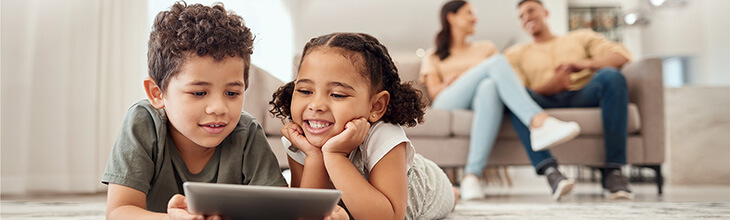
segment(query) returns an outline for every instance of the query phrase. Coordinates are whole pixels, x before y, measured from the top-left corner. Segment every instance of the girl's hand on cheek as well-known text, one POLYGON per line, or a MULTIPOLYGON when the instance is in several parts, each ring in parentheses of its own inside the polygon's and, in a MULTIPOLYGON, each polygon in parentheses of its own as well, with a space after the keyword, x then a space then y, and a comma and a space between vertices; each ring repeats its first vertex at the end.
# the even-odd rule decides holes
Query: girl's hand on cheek
POLYGON ((304 135, 302 128, 297 123, 290 122, 283 126, 280 131, 292 144, 294 146, 305 153, 306 155, 317 154, 321 154, 321 149, 313 145, 308 141, 304 135))
POLYGON ((350 219, 348 214, 347 213, 343 208, 338 205, 337 205, 333 211, 329 215, 325 216, 324 220, 348 220, 350 219))
POLYGON ((345 125, 345 129, 340 133, 329 139, 322 147, 322 152, 332 153, 336 153, 346 155, 359 146, 365 139, 369 131, 370 125, 365 118, 358 118, 350 121, 345 125))

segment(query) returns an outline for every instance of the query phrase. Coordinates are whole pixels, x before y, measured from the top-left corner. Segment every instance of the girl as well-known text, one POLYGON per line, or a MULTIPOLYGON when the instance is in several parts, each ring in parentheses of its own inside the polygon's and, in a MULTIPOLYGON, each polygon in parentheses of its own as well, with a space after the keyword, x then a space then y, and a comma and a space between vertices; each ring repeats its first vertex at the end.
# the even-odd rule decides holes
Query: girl
MULTIPOLYGON (((476 199, 484 197, 479 180, 499 131, 505 108, 520 119, 521 123, 530 128, 531 136, 532 150, 540 151, 572 139, 579 134, 580 129, 577 123, 560 121, 546 114, 528 94, 524 86, 505 58, 501 55, 492 42, 488 41, 468 42, 467 37, 474 34, 477 20, 470 3, 458 0, 446 3, 442 8, 440 15, 442 29, 436 37, 436 48, 431 50, 423 59, 421 70, 421 79, 425 84, 432 101, 432 108, 449 110, 460 109, 470 109, 474 111, 474 119, 472 125, 469 150, 464 178, 461 182, 462 199, 476 199)), ((558 199, 571 191, 573 184, 559 173, 550 181, 553 192, 553 197, 558 199)), ((546 167, 552 164, 535 164, 546 167)))
POLYGON ((408 84, 401 84, 397 70, 386 48, 375 38, 366 34, 350 33, 334 33, 312 39, 304 48, 297 79, 281 87, 273 96, 271 113, 280 118, 291 121, 281 129, 292 174, 291 187, 318 188, 333 188, 342 191, 342 200, 349 214, 356 219, 428 219, 443 218, 453 209, 455 202, 455 192, 443 171, 434 163, 417 154, 400 125, 413 126, 423 121, 425 104, 421 100, 421 94, 408 84))

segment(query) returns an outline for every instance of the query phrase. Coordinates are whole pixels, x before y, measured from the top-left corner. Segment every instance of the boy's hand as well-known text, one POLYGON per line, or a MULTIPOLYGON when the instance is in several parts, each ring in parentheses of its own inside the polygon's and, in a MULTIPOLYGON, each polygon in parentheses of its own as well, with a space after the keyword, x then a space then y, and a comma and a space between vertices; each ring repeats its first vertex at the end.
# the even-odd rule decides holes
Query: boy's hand
POLYGON ((189 213, 185 196, 177 194, 172 197, 168 203, 167 212, 167 219, 184 220, 221 220, 220 216, 215 215, 213 216, 204 217, 203 215, 193 215, 189 213))
POLYGON ((345 210, 341 207, 338 205, 336 205, 334 210, 328 215, 323 219, 328 220, 349 220, 349 216, 345 210))
POLYGON ((187 203, 184 195, 177 194, 172 197, 168 203, 167 211, 168 215, 167 214, 168 219, 181 219, 198 220, 202 220, 205 218, 201 215, 193 215, 188 212, 187 207, 187 203))
POLYGON ((280 132, 291 142, 293 146, 294 146, 305 153, 305 155, 309 156, 313 154, 321 154, 321 149, 313 145, 308 141, 304 135, 302 128, 297 123, 289 122, 281 128, 280 132))
POLYGON ((366 119, 367 118, 358 118, 350 121, 345 125, 345 129, 340 133, 329 139, 322 147, 322 152, 342 154, 342 155, 346 155, 359 146, 365 139, 370 129, 370 125, 366 119))

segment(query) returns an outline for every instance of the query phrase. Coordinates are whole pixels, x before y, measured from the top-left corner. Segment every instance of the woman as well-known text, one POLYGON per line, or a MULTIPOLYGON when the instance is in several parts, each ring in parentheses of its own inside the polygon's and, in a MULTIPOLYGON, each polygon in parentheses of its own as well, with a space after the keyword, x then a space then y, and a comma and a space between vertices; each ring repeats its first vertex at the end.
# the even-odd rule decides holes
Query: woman
POLYGON ((442 29, 436 37, 436 48, 432 48, 423 60, 421 70, 421 79, 425 84, 432 101, 432 108, 448 110, 461 109, 470 109, 474 111, 470 140, 470 145, 464 177, 461 183, 461 191, 462 199, 475 199, 484 197, 479 180, 499 130, 505 107, 519 118, 521 122, 530 128, 534 151, 543 150, 572 139, 579 134, 580 129, 577 123, 560 121, 548 115, 528 95, 524 86, 507 61, 490 41, 468 42, 467 37, 474 34, 477 20, 470 3, 463 1, 451 1, 444 5, 440 14, 442 29))

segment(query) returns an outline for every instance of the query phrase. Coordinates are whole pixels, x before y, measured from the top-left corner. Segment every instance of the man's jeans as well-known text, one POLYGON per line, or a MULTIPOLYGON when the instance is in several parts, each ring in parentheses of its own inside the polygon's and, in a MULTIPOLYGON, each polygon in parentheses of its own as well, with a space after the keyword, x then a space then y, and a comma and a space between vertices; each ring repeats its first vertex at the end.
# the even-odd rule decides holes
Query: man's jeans
MULTIPOLYGON (((528 89, 530 96, 543 108, 597 107, 601 107, 606 152, 605 157, 605 167, 610 168, 617 168, 626 163, 626 150, 628 114, 628 94, 627 85, 625 79, 620 71, 614 68, 604 68, 597 71, 589 83, 581 89, 576 91, 566 91, 555 94, 551 96, 543 96, 528 89)), ((514 127, 530 159, 538 174, 542 175, 547 167, 556 166, 557 162, 548 150, 536 152, 532 150, 530 139, 530 130, 515 115, 509 112, 514 127)))

